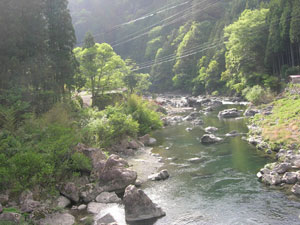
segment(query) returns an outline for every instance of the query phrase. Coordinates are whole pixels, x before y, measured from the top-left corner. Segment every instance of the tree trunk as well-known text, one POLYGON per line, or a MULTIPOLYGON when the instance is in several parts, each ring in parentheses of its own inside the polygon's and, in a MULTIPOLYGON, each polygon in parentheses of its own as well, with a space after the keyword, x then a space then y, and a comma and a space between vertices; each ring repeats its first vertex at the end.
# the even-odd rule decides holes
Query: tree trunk
POLYGON ((295 65, 295 61, 293 47, 291 42, 290 45, 290 51, 292 63, 292 67, 296 66, 295 65))

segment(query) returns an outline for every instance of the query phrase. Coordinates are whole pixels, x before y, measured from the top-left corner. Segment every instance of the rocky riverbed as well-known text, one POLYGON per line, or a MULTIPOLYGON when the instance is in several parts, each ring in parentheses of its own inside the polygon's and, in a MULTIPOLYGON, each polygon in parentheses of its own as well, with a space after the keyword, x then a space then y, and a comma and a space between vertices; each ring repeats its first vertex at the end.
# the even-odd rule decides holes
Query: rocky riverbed
MULTIPOLYGON (((22 220, 21 213, 27 213, 29 219, 36 224, 101 224, 124 224, 147 219, 168 216, 169 207, 163 204, 162 208, 155 204, 158 200, 153 193, 149 196, 139 188, 148 188, 157 182, 164 182, 168 184, 174 181, 175 172, 166 170, 166 166, 175 167, 180 171, 188 170, 200 164, 204 165, 215 160, 214 158, 210 159, 205 153, 192 155, 183 162, 177 157, 164 157, 160 154, 152 152, 152 145, 166 152, 172 151, 176 142, 164 146, 155 139, 147 135, 136 140, 126 138, 111 148, 112 154, 108 159, 101 150, 78 144, 75 150, 84 154, 92 160, 93 170, 90 176, 82 176, 77 179, 56 185, 60 195, 54 198, 49 195, 41 197, 38 190, 24 191, 19 198, 11 198, 10 193, 1 193, 0 198, 0 220, 12 221, 18 223, 22 220), (17 209, 15 213, 6 209, 17 209)), ((226 132, 220 127, 215 127, 215 122, 207 123, 205 118, 213 114, 220 122, 237 121, 246 117, 250 117, 258 113, 269 114, 273 112, 271 108, 260 110, 250 107, 245 111, 235 106, 248 104, 236 98, 221 98, 201 96, 197 97, 183 96, 169 96, 161 95, 154 101, 161 107, 157 109, 167 113, 162 118, 165 126, 172 127, 184 125, 182 132, 186 134, 201 131, 202 135, 198 137, 198 142, 211 151, 216 144, 222 146, 240 136, 266 154, 276 155, 277 161, 267 165, 258 172, 257 176, 263 182, 269 185, 284 187, 296 195, 300 195, 300 171, 300 156, 297 149, 272 149, 260 136, 261 129, 253 124, 249 126, 252 134, 248 137, 236 127, 226 132), (220 110, 221 106, 232 104, 236 107, 228 107, 220 110)), ((216 175, 201 172, 194 178, 209 179, 216 175)), ((221 151, 214 157, 220 157, 218 154, 229 154, 221 151)), ((169 222, 161 222, 166 225, 169 222)), ((234 179, 229 176, 229 180, 234 179)), ((167 185, 167 189, 172 187, 167 185)))

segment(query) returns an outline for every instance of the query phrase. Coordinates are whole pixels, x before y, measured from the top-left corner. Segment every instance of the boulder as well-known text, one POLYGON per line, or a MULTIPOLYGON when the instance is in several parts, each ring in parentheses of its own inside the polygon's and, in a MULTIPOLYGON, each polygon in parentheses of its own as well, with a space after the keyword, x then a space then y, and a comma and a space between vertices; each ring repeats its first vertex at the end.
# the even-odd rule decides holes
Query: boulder
POLYGON ((300 195, 300 184, 296 184, 292 187, 291 192, 294 193, 296 195, 300 195))
POLYGON ((122 201, 116 194, 115 192, 104 192, 100 193, 96 198, 96 201, 99 203, 121 203, 122 201))
POLYGON ((135 185, 137 187, 141 187, 142 185, 142 181, 138 180, 136 180, 135 185))
POLYGON ((152 202, 150 198, 141 190, 132 185, 131 185, 126 188, 123 200, 125 207, 125 217, 127 221, 136 221, 143 220, 160 217, 166 215, 164 211, 162 209, 152 202))
POLYGON ((288 184, 295 184, 297 181, 297 177, 298 173, 294 172, 287 172, 283 175, 282 180, 282 181, 288 184))
POLYGON ((213 133, 219 130, 217 129, 219 128, 208 126, 210 127, 207 127, 204 129, 206 133, 213 133))
POLYGON ((218 117, 221 118, 233 118, 240 117, 242 115, 242 111, 237 110, 236 108, 231 108, 233 109, 227 109, 219 112, 218 117))
POLYGON ((72 201, 77 203, 78 201, 79 203, 79 191, 75 184, 72 182, 68 182, 68 183, 60 185, 59 190, 61 194, 68 198, 72 201))
POLYGON ((51 214, 46 217, 46 218, 41 220, 39 224, 42 225, 50 225, 48 224, 55 225, 71 225, 75 224, 75 217, 72 215, 68 213, 54 213, 56 214, 51 214))
POLYGON ((61 208, 65 208, 71 204, 71 201, 67 198, 63 196, 61 196, 56 200, 57 202, 57 207, 61 208))
POLYGON ((244 116, 251 117, 259 113, 260 113, 260 111, 256 109, 252 108, 250 108, 246 109, 246 111, 244 112, 244 116))
POLYGON ((95 201, 96 197, 102 192, 104 191, 102 187, 98 187, 100 186, 98 184, 90 183, 92 184, 87 184, 80 188, 80 197, 83 201, 84 203, 88 203, 92 201, 95 201))
POLYGON ((32 212, 36 209, 41 205, 40 202, 32 200, 33 199, 26 199, 23 203, 22 205, 21 203, 21 212, 26 213, 28 213, 32 212))
POLYGON ((168 178, 169 178, 169 174, 167 170, 163 170, 155 174, 149 176, 148 179, 154 181, 164 180, 168 178))
MULTIPOLYGON (((10 212, 3 212, 5 213, 1 213, 0 216, 0 222, 3 221, 12 223, 16 224, 20 224, 21 220, 21 214, 10 212)), ((0 224, 4 224, 6 223, 2 223, 0 224)))
POLYGON ((141 137, 139 137, 139 141, 143 143, 145 145, 152 146, 150 145, 155 145, 157 141, 156 140, 156 139, 151 137, 149 136, 151 135, 147 134, 141 137))
POLYGON ((132 140, 128 142, 129 148, 131 149, 135 149, 135 150, 140 148, 145 146, 144 145, 144 144, 140 142, 135 140, 132 140))
POLYGON ((133 184, 134 184, 137 178, 137 174, 136 172, 129 169, 126 167, 129 167, 128 162, 118 156, 113 154, 108 159, 105 164, 104 168, 101 173, 99 179, 99 185, 106 191, 121 191, 125 189, 128 185, 133 184))
POLYGON ((83 204, 79 205, 77 209, 80 211, 84 210, 88 207, 86 206, 88 205, 83 204))
POLYGON ((267 174, 263 174, 262 179, 263 182, 270 185, 277 185, 281 183, 282 183, 281 177, 278 173, 271 171, 273 172, 271 172, 267 174))
POLYGON ((198 99, 194 97, 190 97, 188 98, 187 99, 187 103, 189 107, 200 107, 201 105, 201 101, 198 99))
POLYGON ((286 172, 290 169, 292 168, 290 163, 279 163, 281 164, 277 164, 274 168, 274 171, 279 174, 282 174, 286 172))
POLYGON ((300 160, 295 160, 293 163, 293 167, 297 169, 300 169, 300 160))
POLYGON ((262 142, 262 141, 260 137, 254 137, 252 136, 248 138, 247 141, 251 144, 255 146, 260 145, 258 144, 262 142))
POLYGON ((214 136, 216 135, 210 134, 206 134, 202 136, 201 139, 201 143, 208 144, 210 144, 222 141, 224 139, 214 136))
POLYGON ((116 221, 113 216, 109 213, 105 215, 96 221, 96 225, 105 225, 109 224, 109 225, 113 223, 116 223, 116 221))
POLYGON ((93 168, 97 168, 99 163, 99 162, 104 161, 107 159, 106 155, 103 153, 101 149, 95 148, 91 148, 86 146, 86 145, 79 143, 75 148, 76 151, 82 153, 91 160, 93 168))
POLYGON ((33 200, 33 194, 30 190, 26 190, 22 192, 19 198, 19 202, 21 205, 27 200, 33 200))
POLYGON ((20 208, 23 213, 29 213, 33 211, 39 207, 40 206, 40 202, 36 201, 33 200, 33 194, 30 190, 26 190, 22 192, 19 198, 19 202, 21 207, 20 208))

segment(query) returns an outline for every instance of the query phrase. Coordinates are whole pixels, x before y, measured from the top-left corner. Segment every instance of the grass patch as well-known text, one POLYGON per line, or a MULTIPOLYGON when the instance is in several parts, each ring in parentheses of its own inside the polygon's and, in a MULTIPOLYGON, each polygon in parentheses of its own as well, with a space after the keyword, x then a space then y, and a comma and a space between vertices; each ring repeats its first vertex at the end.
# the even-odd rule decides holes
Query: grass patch
POLYGON ((262 134, 263 138, 273 143, 290 144, 296 143, 296 144, 300 145, 300 138, 299 140, 300 132, 300 95, 289 95, 273 102, 272 101, 273 109, 273 113, 270 115, 256 115, 253 121, 262 128, 262 134))

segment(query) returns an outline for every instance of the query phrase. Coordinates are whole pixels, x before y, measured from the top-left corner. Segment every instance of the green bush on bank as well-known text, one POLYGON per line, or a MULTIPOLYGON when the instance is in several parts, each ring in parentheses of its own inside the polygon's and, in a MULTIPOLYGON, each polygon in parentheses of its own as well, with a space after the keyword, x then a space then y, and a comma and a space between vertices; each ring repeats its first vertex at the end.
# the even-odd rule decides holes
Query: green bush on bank
POLYGON ((20 123, 12 129, 7 129, 4 119, 0 126, 0 191, 6 189, 10 189, 16 192, 31 188, 37 185, 46 188, 53 188, 57 182, 64 180, 83 172, 90 172, 92 168, 91 161, 83 154, 74 151, 74 147, 80 142, 99 147, 107 148, 128 136, 134 138, 149 132, 162 126, 159 115, 149 103, 136 96, 131 96, 125 104, 105 107, 107 108, 101 111, 91 108, 82 108, 75 98, 75 100, 57 104, 47 112, 38 117, 33 115, 26 119, 22 119, 20 123))
POLYGON ((247 88, 243 90, 243 94, 247 100, 254 104, 254 105, 265 104, 272 101, 274 98, 274 96, 270 90, 271 89, 265 89, 258 85, 256 85, 251 88, 247 88))

